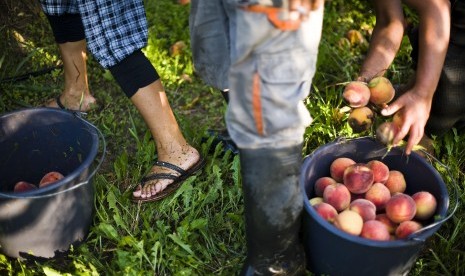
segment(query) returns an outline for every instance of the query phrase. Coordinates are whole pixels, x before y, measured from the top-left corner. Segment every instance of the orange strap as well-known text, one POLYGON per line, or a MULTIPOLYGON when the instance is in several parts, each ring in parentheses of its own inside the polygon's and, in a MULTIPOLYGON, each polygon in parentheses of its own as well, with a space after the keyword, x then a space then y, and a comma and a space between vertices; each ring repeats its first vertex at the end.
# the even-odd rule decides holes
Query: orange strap
POLYGON ((246 11, 261 13, 265 13, 267 16, 269 21, 277 28, 283 31, 294 31, 299 29, 301 21, 299 20, 283 20, 280 18, 280 14, 285 11, 281 8, 259 5, 252 5, 248 6, 240 7, 246 11))

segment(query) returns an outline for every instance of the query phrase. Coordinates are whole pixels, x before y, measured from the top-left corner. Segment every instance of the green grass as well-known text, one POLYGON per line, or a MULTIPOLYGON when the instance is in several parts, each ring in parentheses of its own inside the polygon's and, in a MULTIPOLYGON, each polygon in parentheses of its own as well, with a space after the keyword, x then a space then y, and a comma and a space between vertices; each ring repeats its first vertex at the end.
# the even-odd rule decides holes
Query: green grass
MULTIPOLYGON (((237 273, 245 256, 245 243, 239 160, 237 156, 222 155, 219 146, 213 154, 208 154, 209 142, 201 143, 205 129, 222 127, 225 107, 220 93, 205 85, 195 76, 189 50, 176 57, 170 57, 169 47, 177 41, 185 41, 189 48, 188 18, 189 6, 178 6, 174 0, 145 1, 150 28, 150 40, 145 52, 161 75, 175 114, 187 139, 207 155, 207 164, 202 173, 188 179, 174 195, 158 203, 137 205, 130 201, 132 189, 150 166, 155 154, 154 144, 141 117, 110 76, 91 57, 89 61, 89 80, 92 91, 104 108, 101 112, 88 114, 87 119, 101 130, 107 142, 105 161, 94 178, 96 192, 94 221, 87 240, 64 257, 44 262, 14 260, 0 254, 0 275, 233 275, 237 273), (183 74, 190 75, 192 82, 182 79, 183 74)), ((360 30, 367 38, 374 21, 373 13, 365 1, 351 1, 334 0, 326 3, 323 37, 320 48, 318 67, 311 93, 306 102, 314 120, 305 133, 304 154, 309 154, 318 147, 340 137, 356 137, 370 134, 354 134, 347 124, 347 112, 340 96, 344 83, 355 77, 366 50, 366 45, 338 46, 338 41, 350 29, 360 30)), ((2 10, 0 20, 8 10, 8 21, 2 20, 0 47, 0 80, 49 67, 59 65, 59 57, 50 29, 40 9, 34 5, 25 6, 9 0, 7 10, 2 10), (19 43, 15 33, 20 34, 25 39, 19 43)), ((427 242, 409 275, 465 275, 465 224, 463 218, 464 208, 460 205, 456 213, 427 242)), ((5 113, 26 106, 37 106, 60 93, 62 86, 62 71, 56 68, 52 73, 29 78, 22 81, 0 83, 0 112, 5 113)), ((443 176, 453 197, 454 180, 458 185, 457 195, 460 201, 464 201, 465 134, 453 131, 436 141, 435 154, 447 168, 432 162, 443 176)), ((405 81, 409 74, 409 45, 405 43, 393 66, 387 72, 395 84, 405 81)))

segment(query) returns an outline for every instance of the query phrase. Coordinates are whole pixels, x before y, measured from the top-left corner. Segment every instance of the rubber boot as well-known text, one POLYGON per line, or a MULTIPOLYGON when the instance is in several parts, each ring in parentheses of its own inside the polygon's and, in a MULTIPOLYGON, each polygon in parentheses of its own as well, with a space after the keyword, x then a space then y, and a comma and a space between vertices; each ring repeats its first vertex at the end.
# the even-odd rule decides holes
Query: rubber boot
POLYGON ((292 147, 277 149, 239 149, 240 155, 244 201, 247 247, 247 257, 240 275, 305 275, 305 254, 299 239, 303 201, 298 182, 301 163, 301 145, 292 147))
MULTIPOLYGON (((229 151, 236 155, 239 152, 237 147, 233 140, 231 138, 226 128, 224 129, 215 130, 213 129, 208 129, 207 132, 207 136, 210 137, 214 137, 214 138, 211 145, 211 149, 214 150, 218 144, 222 143, 224 152, 229 151)), ((224 99, 227 104, 229 103, 229 92, 228 90, 220 91, 224 99)), ((204 141, 208 140, 208 138, 205 138, 204 141)))

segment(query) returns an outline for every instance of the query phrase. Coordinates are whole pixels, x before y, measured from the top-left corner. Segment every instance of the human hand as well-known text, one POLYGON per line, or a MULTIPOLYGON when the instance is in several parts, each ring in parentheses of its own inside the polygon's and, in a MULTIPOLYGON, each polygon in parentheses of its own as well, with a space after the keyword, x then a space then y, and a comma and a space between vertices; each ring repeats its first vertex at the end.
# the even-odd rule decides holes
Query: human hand
POLYGON ((405 148, 407 156, 412 152, 413 147, 419 143, 424 134, 424 128, 429 117, 431 106, 431 99, 427 97, 421 96, 421 93, 417 93, 417 90, 413 87, 393 102, 381 110, 381 114, 384 116, 390 116, 399 113, 395 116, 400 116, 401 120, 401 125, 399 130, 393 140, 393 144, 396 145, 408 135, 409 137, 405 148))

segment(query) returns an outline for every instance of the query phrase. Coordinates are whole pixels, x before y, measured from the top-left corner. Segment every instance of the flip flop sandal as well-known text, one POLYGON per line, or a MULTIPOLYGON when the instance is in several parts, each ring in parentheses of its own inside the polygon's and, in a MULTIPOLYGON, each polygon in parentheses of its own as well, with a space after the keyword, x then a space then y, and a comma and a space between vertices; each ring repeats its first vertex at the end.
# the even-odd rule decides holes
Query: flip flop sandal
POLYGON ((176 175, 168 173, 156 173, 150 174, 142 178, 140 182, 141 188, 151 181, 159 179, 170 179, 174 181, 172 183, 168 184, 166 188, 153 196, 144 198, 140 197, 134 197, 133 195, 132 201, 137 202, 149 202, 158 201, 168 196, 178 189, 181 185, 186 179, 199 171, 205 164, 204 158, 200 156, 199 160, 193 165, 189 169, 185 170, 173 164, 167 162, 159 161, 155 161, 154 166, 158 166, 163 167, 170 169, 179 173, 179 175, 176 175))
POLYGON ((67 108, 61 101, 60 96, 60 95, 55 98, 55 102, 56 101, 58 108, 59 108, 63 110, 74 112, 78 112, 86 114, 87 113, 90 111, 96 110, 100 110, 99 109, 98 105, 94 107, 91 107, 88 111, 84 111, 72 109, 67 108))

